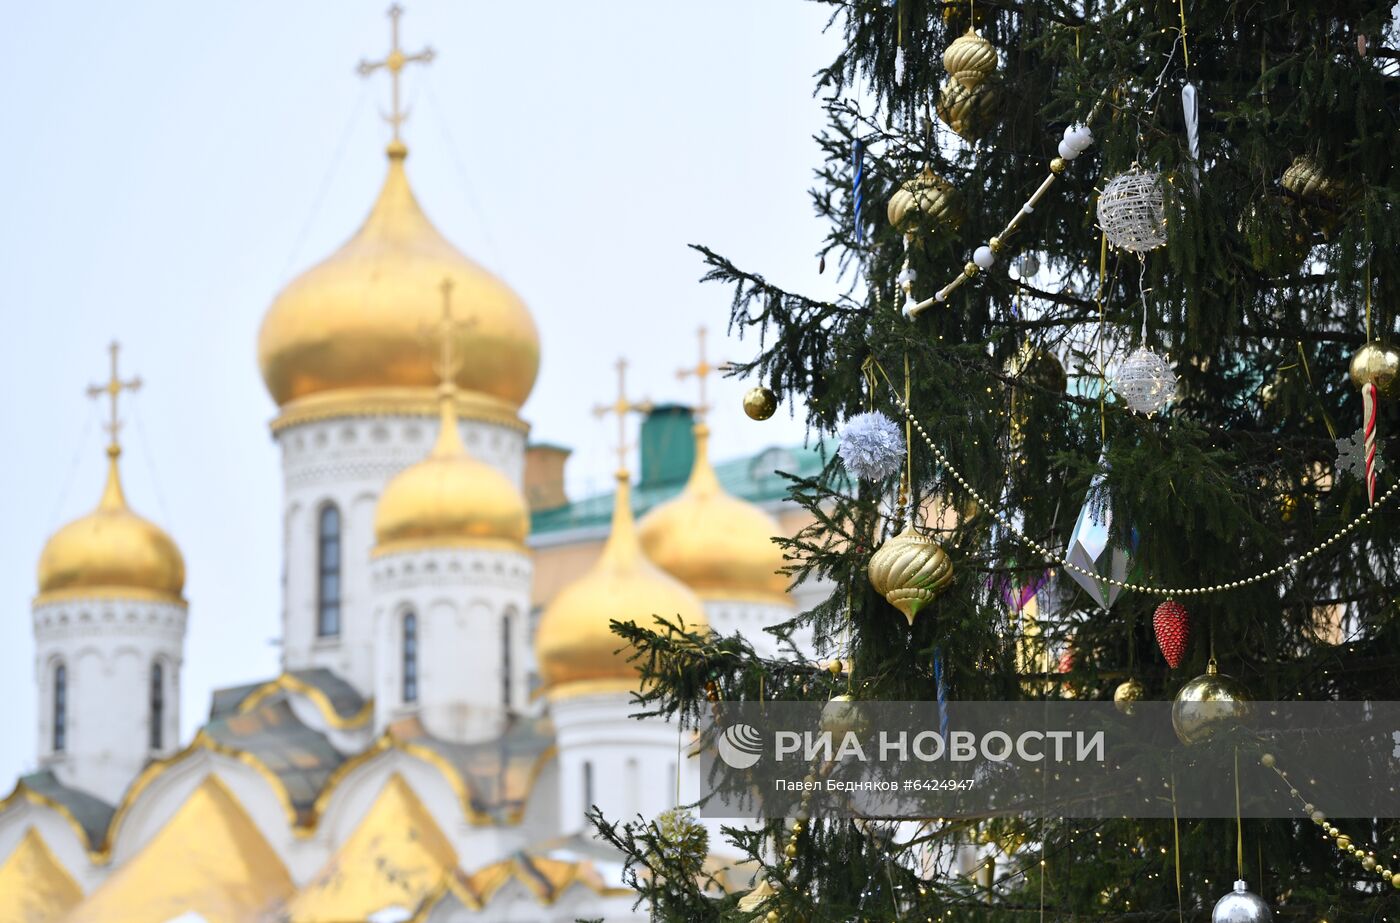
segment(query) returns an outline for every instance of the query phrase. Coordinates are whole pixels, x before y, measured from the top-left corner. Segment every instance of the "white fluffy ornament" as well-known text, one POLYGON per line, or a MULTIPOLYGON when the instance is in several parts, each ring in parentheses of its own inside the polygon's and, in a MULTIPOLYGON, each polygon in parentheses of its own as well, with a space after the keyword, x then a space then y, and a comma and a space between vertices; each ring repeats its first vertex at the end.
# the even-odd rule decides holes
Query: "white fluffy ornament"
POLYGON ((898 425, 883 413, 875 411, 857 414, 849 418, 839 436, 838 453, 842 458, 847 470, 862 480, 881 481, 898 471, 903 463, 905 454, 904 438, 898 425))
POLYGON ((1167 243, 1164 196, 1159 173, 1133 168, 1109 181, 1100 195, 1097 206, 1098 223, 1112 246, 1137 253, 1147 252, 1167 243))
POLYGON ((1113 389, 1133 411, 1147 415, 1155 414, 1177 396, 1177 379, 1167 359, 1144 347, 1138 347, 1120 365, 1111 382, 1113 389))

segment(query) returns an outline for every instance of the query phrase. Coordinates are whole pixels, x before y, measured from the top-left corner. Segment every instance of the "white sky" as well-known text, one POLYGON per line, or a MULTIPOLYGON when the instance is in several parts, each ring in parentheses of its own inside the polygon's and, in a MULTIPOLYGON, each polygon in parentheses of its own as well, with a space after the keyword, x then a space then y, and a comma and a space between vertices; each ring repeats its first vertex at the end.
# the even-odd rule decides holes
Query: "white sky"
MULTIPOLYGON (((360 57, 381 57, 388 43, 387 0, 89 3, 0 1, 0 105, 7 128, 0 150, 0 330, 0 416, 7 446, 0 461, 0 795, 35 762, 33 651, 29 609, 41 543, 60 524, 91 509, 101 488, 103 437, 85 386, 106 376, 106 342, 122 339, 126 374, 141 374, 147 386, 127 407, 125 481, 132 506, 168 528, 184 552, 191 606, 182 700, 186 736, 206 715, 210 689, 276 674, 280 560, 280 465, 266 427, 275 410, 258 377, 254 339, 263 313, 283 284, 334 249, 360 224, 383 178, 387 81, 354 75, 360 57)), ((815 272, 822 232, 806 195, 819 154, 810 136, 823 122, 811 75, 835 54, 838 37, 820 33, 829 8, 796 0, 746 0, 502 3, 407 0, 404 47, 434 46, 438 59, 407 74, 409 176, 432 219, 459 247, 499 274, 525 298, 543 333, 543 372, 524 412, 537 439, 573 446, 569 481, 575 494, 608 485, 610 427, 593 420, 588 408, 613 396, 613 360, 628 355, 638 396, 690 402, 694 386, 676 381, 673 369, 695 362, 694 330, 703 322, 722 338, 730 291, 696 283, 702 263, 684 244, 705 242, 788 287, 825 296, 836 282, 815 272)), ((784 410, 767 424, 748 421, 738 408, 744 383, 720 382, 712 425, 720 459, 802 438, 784 410)), ((712 348, 712 358, 749 356, 756 343, 712 348)))

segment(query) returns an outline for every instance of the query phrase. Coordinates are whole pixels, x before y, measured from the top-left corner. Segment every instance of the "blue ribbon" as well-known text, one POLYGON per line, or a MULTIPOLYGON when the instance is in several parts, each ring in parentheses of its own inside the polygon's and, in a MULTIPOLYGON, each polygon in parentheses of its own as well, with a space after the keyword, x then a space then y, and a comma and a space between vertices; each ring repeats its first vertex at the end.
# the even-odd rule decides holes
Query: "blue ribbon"
POLYGON ((945 680, 941 647, 935 647, 934 652, 934 672, 940 720, 940 733, 946 741, 948 730, 948 723, 947 690, 945 680))
POLYGON ((854 221, 854 238, 859 243, 864 243, 864 234, 862 217, 863 207, 863 192, 862 188, 863 172, 863 146, 861 140, 857 139, 853 143, 852 151, 853 173, 854 221))

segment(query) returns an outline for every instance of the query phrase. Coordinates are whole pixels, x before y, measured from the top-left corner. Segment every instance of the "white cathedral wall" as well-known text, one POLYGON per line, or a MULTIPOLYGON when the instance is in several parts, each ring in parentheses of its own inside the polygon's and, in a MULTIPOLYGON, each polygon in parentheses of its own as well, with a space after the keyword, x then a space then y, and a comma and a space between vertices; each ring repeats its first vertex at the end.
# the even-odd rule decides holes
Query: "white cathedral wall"
MULTIPOLYGON (((730 599, 701 599, 709 626, 720 635, 739 634, 749 642, 760 656, 770 658, 778 656, 780 652, 778 642, 774 635, 764 631, 765 627, 791 620, 798 610, 790 605, 759 601, 730 599)), ((793 641, 807 654, 810 643, 803 640, 811 632, 801 632, 793 641)))
MULTIPOLYGON (((374 505, 388 480, 399 471, 424 457, 434 443, 437 427, 435 417, 394 415, 332 418, 299 423, 280 430, 274 435, 282 451, 284 486, 284 543, 283 665, 288 670, 316 667, 331 668, 367 696, 374 690, 372 602, 369 574, 374 505), (317 635, 318 572, 318 515, 327 503, 335 503, 342 513, 341 568, 341 634, 327 639, 317 635)), ((519 487, 523 473, 525 432, 496 424, 464 419, 459 424, 464 442, 475 456, 501 471, 519 487)))
MULTIPOLYGON (((619 691, 552 697, 549 706, 556 732, 559 769, 559 833, 593 833, 586 816, 590 801, 586 789, 591 787, 591 800, 610 821, 635 819, 638 815, 649 820, 676 804, 676 774, 680 739, 676 724, 655 719, 639 720, 629 717, 638 710, 628 693, 619 691)), ((681 803, 695 800, 699 772, 693 760, 686 760, 682 749, 681 803)))
POLYGON ((501 733, 508 711, 520 709, 525 700, 524 653, 530 642, 526 623, 533 569, 530 556, 519 552, 464 548, 446 548, 385 554, 373 561, 375 644, 375 725, 378 730, 397 719, 416 714, 430 733, 446 740, 465 742, 490 738, 501 733), (404 619, 411 611, 417 619, 418 680, 416 701, 404 701, 404 619))
POLYGON ((32 611, 35 640, 35 673, 38 695, 37 733, 40 764, 54 771, 62 782, 115 804, 149 757, 165 755, 179 749, 179 679, 187 614, 182 604, 136 600, 91 598, 37 604, 32 611), (66 741, 62 753, 54 750, 55 676, 60 663, 66 670, 66 741), (163 671, 161 748, 151 749, 152 666, 159 662, 163 671))

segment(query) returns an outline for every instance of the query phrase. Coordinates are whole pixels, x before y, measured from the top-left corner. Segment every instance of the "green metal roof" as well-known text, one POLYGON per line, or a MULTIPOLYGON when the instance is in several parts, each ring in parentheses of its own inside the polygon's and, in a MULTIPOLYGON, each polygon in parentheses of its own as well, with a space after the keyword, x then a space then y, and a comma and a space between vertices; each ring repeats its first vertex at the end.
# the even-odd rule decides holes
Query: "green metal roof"
MULTIPOLYGON (((786 496, 789 481, 778 475, 778 471, 801 477, 813 477, 823 469, 826 459, 817 449, 806 447, 772 447, 756 454, 714 465, 715 472, 723 488, 732 495, 749 502, 763 503, 781 499, 786 496)), ((614 493, 610 491, 578 500, 559 508, 538 511, 532 515, 531 534, 535 536, 567 530, 606 526, 610 522, 614 493)), ((634 486, 632 490, 633 512, 639 516, 677 495, 685 485, 682 481, 656 486, 634 486)))

